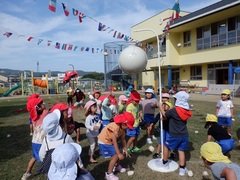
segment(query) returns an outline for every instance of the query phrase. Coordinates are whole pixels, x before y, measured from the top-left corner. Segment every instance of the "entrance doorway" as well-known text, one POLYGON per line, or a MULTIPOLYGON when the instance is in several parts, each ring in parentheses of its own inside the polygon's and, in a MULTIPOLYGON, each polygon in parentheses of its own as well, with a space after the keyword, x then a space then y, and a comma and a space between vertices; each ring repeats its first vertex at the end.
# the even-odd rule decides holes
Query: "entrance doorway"
POLYGON ((216 69, 216 84, 228 84, 228 69, 216 69))

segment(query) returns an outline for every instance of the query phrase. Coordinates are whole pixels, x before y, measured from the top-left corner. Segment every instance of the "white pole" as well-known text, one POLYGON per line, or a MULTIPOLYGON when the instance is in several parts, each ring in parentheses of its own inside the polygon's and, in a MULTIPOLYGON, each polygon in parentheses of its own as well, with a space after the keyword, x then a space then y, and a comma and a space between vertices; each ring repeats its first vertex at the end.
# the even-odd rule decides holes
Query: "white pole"
POLYGON ((233 99, 235 95, 235 74, 237 73, 234 73, 234 77, 233 82, 234 85, 233 90, 233 99))
MULTIPOLYGON (((160 53, 159 38, 157 33, 155 33, 157 32, 149 28, 145 28, 143 29, 134 30, 134 32, 146 31, 150 31, 154 33, 157 39, 157 47, 158 51, 157 52, 158 62, 159 78, 159 100, 161 105, 162 101, 162 97, 161 88, 162 90, 161 83, 161 66, 160 68, 161 62, 161 55, 160 57, 161 51, 160 53)), ((160 136, 161 140, 161 148, 162 154, 161 152, 161 157, 163 160, 163 123, 161 119, 162 119, 162 115, 160 112, 160 116, 161 132, 161 136, 160 134, 161 138, 160 136)))

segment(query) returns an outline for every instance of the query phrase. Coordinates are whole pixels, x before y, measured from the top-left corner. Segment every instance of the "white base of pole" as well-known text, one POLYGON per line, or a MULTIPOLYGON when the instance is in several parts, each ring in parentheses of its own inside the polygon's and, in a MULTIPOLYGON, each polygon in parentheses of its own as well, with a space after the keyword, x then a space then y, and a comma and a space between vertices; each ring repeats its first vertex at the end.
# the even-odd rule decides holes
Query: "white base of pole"
POLYGON ((154 171, 163 172, 165 173, 172 172, 178 169, 179 167, 179 166, 175 161, 169 160, 168 159, 169 163, 169 169, 167 169, 159 167, 156 165, 157 161, 162 161, 162 159, 158 158, 160 159, 153 159, 148 162, 148 167, 154 171))

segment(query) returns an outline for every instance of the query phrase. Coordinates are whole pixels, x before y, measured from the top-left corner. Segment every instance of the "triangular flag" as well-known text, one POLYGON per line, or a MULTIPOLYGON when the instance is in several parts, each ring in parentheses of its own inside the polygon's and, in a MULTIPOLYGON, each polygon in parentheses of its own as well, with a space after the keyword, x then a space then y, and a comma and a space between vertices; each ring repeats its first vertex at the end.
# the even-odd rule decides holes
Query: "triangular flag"
POLYGON ((79 22, 82 23, 82 19, 87 16, 83 16, 85 15, 81 12, 79 14, 79 22))
POLYGON ((107 25, 105 25, 100 22, 99 21, 98 30, 98 31, 102 31, 105 27, 107 25))
POLYGON ((30 41, 34 38, 30 36, 27 40, 30 41))
POLYGON ((62 3, 63 9, 66 16, 69 16, 69 12, 64 3, 62 3))
POLYGON ((8 38, 13 34, 10 32, 6 32, 2 35, 4 35, 8 38))
POLYGON ((43 40, 43 39, 39 39, 38 42, 38 46, 43 40))
POLYGON ((78 15, 78 10, 77 10, 73 8, 72 7, 73 13, 73 15, 76 16, 78 15))

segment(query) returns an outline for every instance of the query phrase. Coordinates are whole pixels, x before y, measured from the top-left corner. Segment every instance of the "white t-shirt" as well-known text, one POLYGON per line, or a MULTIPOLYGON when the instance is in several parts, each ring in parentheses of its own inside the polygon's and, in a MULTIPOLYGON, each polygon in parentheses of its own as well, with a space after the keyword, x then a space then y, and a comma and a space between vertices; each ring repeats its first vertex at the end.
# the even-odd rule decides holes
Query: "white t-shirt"
POLYGON ((99 134, 99 130, 94 130, 94 126, 98 126, 99 118, 97 115, 92 115, 90 114, 86 117, 85 124, 87 130, 86 131, 86 136, 89 137, 97 137, 99 134))
POLYGON ((216 103, 218 104, 216 105, 219 109, 217 116, 220 117, 231 117, 231 113, 230 109, 234 107, 232 101, 230 100, 224 101, 220 100, 216 103))

